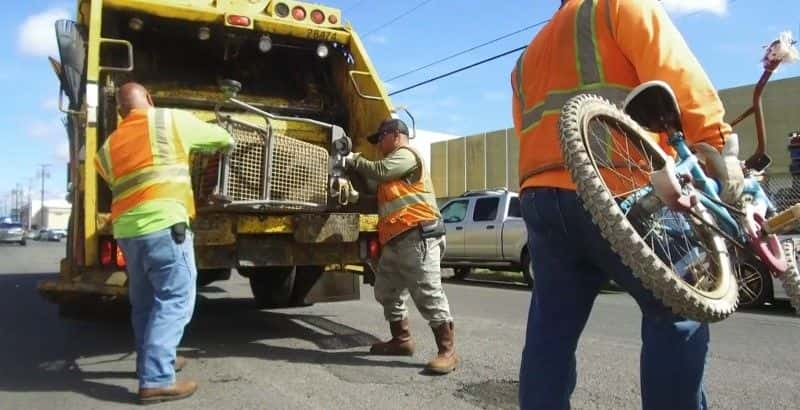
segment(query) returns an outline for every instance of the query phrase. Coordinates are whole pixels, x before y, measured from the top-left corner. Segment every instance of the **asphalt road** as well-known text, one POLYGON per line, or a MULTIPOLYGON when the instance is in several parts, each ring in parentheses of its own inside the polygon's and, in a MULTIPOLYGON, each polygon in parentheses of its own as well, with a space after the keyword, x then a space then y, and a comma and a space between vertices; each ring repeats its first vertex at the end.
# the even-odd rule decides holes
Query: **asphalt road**
MULTIPOLYGON (((437 409, 516 408, 518 360, 522 346, 529 294, 522 286, 490 286, 484 283, 447 283, 446 288, 456 318, 457 344, 462 360, 462 366, 450 376, 434 377, 421 374, 423 365, 436 349, 431 333, 415 310, 411 317, 419 351, 414 358, 379 358, 366 355, 369 344, 388 333, 377 304, 372 299, 371 287, 363 287, 361 301, 317 305, 307 308, 262 312, 251 307, 248 283, 235 275, 235 279, 206 289, 182 347, 186 356, 194 358, 181 376, 196 378, 202 387, 192 399, 160 405, 164 408, 281 409, 437 409)), ((106 319, 89 321, 59 318, 57 308, 41 299, 35 291, 37 281, 54 276, 64 244, 29 242, 29 246, 0 245, 0 409, 85 409, 128 408, 135 402, 136 381, 129 325, 123 320, 106 319)), ((712 350, 707 369, 707 389, 713 409, 800 409, 800 318, 791 316, 789 306, 782 305, 739 313, 712 328, 712 350)), ((579 379, 572 403, 576 409, 616 409, 639 408, 638 388, 639 314, 629 296, 610 292, 599 297, 578 353, 579 379)))

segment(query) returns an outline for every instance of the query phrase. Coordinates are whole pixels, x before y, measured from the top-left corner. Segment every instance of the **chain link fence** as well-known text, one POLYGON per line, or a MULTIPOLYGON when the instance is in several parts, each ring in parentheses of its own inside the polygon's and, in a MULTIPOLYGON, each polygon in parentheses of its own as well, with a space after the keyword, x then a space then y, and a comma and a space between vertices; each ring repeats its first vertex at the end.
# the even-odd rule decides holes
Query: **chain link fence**
POLYGON ((782 211, 800 202, 800 175, 792 175, 787 173, 785 174, 776 174, 765 176, 761 182, 762 186, 775 205, 778 212, 782 211))

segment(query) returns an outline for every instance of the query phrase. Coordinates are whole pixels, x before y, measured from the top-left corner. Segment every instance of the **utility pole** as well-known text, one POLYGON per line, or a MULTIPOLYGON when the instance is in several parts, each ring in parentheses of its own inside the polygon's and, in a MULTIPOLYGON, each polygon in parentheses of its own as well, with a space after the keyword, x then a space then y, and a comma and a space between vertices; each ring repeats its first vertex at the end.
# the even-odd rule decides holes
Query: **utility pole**
POLYGON ((50 177, 48 170, 47 169, 51 164, 39 164, 40 169, 39 174, 41 178, 41 185, 40 200, 41 198, 40 207, 40 229, 45 229, 45 212, 44 205, 45 183, 45 179, 50 177))

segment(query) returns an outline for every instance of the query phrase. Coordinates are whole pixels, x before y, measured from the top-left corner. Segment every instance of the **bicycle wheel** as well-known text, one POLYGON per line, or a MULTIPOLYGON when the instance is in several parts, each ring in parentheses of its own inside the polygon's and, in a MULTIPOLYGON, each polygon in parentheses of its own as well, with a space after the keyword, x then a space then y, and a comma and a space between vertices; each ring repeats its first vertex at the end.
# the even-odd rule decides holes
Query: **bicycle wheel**
POLYGON ((798 250, 793 239, 784 239, 782 242, 784 253, 788 260, 789 269, 780 276, 778 276, 786 293, 789 298, 791 305, 794 309, 796 314, 800 315, 800 271, 798 268, 798 250))
MULTIPOLYGON (((720 321, 734 312, 737 306, 738 290, 725 237, 720 235, 714 216, 700 205, 694 205, 688 213, 675 212, 665 207, 649 189, 649 174, 663 167, 667 158, 664 152, 639 125, 618 108, 603 98, 592 95, 580 95, 569 100, 561 110, 560 127, 562 153, 583 204, 613 250, 648 290, 675 313, 694 320, 711 322, 720 321)), ((683 189, 693 189, 687 185, 683 189)))

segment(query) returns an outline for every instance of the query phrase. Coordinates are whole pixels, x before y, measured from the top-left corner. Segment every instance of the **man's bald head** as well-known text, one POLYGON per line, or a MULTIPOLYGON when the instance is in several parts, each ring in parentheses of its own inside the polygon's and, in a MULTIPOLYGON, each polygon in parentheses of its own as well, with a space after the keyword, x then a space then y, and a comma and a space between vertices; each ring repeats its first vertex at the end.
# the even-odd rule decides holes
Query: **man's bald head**
POLYGON ((133 109, 146 109, 152 107, 153 103, 148 91, 140 84, 133 82, 128 82, 120 87, 117 93, 117 103, 119 111, 123 118, 127 116, 133 109))

